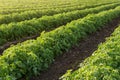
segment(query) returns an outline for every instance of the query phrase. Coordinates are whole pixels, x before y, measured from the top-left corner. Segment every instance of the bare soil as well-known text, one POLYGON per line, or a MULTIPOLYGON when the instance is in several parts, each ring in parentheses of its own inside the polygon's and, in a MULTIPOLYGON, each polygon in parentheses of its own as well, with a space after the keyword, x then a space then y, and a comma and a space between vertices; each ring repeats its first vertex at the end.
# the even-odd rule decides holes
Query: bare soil
POLYGON ((20 43, 30 39, 36 39, 39 35, 40 34, 36 34, 36 35, 28 37, 25 37, 19 40, 14 41, 10 42, 8 42, 2 46, 0 46, 0 55, 2 55, 3 51, 8 48, 12 45, 14 44, 15 45, 18 43, 20 43))
POLYGON ((103 29, 97 31, 97 32, 91 34, 86 38, 82 40, 79 41, 77 47, 76 45, 72 46, 72 48, 67 52, 65 52, 61 55, 57 57, 56 58, 52 65, 45 71, 41 72, 41 74, 40 75, 36 77, 33 77, 29 80, 59 80, 59 76, 60 78, 67 70, 71 69, 75 70, 77 69, 79 64, 82 62, 83 62, 83 60, 91 55, 98 47, 98 46, 100 43, 105 41, 105 38, 110 36, 110 35, 118 25, 120 18, 116 18, 118 19, 115 19, 111 22, 104 26, 104 28, 101 28, 103 29))

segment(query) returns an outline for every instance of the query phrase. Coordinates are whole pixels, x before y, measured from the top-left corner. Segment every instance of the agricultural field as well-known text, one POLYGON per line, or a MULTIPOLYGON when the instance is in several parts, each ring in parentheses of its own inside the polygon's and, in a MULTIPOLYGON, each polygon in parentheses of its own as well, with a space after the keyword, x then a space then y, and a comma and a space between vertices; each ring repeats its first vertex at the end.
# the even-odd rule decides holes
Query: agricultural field
POLYGON ((120 80, 120 22, 120 0, 0 0, 0 80, 120 80))

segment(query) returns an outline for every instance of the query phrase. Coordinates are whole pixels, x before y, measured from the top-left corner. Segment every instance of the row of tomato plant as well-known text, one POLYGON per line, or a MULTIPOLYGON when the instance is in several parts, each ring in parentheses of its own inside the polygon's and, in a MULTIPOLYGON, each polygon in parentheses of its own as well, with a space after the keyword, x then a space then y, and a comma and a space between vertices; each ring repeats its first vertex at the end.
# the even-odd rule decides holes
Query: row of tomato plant
MULTIPOLYGON (((36 8, 37 9, 44 9, 53 8, 62 7, 60 8, 68 6, 80 5, 84 5, 85 3, 84 1, 82 4, 80 2, 82 1, 77 2, 79 1, 70 0, 72 1, 57 0, 56 2, 51 0, 47 1, 26 1, 28 0, 25 1, 21 0, 23 1, 19 1, 19 5, 18 2, 9 1, 9 4, 8 6, 3 4, 6 2, 7 4, 8 1, 7 0, 5 1, 0 1, 0 6, 1 4, 0 8, 0 12, 3 10, 7 12, 8 11, 9 13, 10 10, 14 10, 18 11, 19 9, 22 10, 23 9, 24 10, 29 8, 30 9, 36 8), (18 4, 16 5, 9 5, 12 4, 13 3, 14 4, 18 4), (35 4, 32 4, 33 3, 35 4)), ((114 0, 115 1, 109 1, 112 2, 118 2, 114 0)), ((104 1, 104 3, 108 3, 106 2, 104 1)), ((86 3, 87 5, 88 3, 89 2, 86 3)), ((88 5, 93 5, 91 4, 90 4, 88 5)), ((96 2, 95 0, 93 1, 96 2)))
MULTIPOLYGON (((6 7, 8 8, 4 8, 4 7, 0 9, 0 14, 3 15, 15 13, 19 13, 27 11, 31 11, 32 9, 32 11, 37 10, 45 10, 50 9, 48 10, 53 9, 51 10, 56 9, 67 8, 68 6, 68 8, 72 6, 75 7, 75 6, 79 6, 81 4, 67 4, 67 3, 63 5, 50 6, 46 4, 46 7, 45 5, 41 5, 37 6, 37 7, 32 5, 31 7, 23 7, 15 8, 17 7, 13 8, 14 7, 10 8, 6 7)), ((112 1, 111 3, 113 3, 112 1)), ((87 5, 86 4, 86 6, 87 6, 87 5)), ((82 6, 81 5, 81 7, 82 7, 82 6)))
MULTIPOLYGON (((33 10, 38 10, 39 9, 40 10, 45 9, 43 10, 48 9, 52 9, 52 10, 56 8, 59 8, 57 9, 61 8, 60 9, 66 7, 64 8, 72 6, 71 7, 77 6, 80 7, 81 6, 83 8, 89 6, 87 7, 92 6, 96 4, 101 4, 114 3, 119 1, 113 0, 114 1, 109 1, 109 2, 105 0, 102 0, 102 1, 98 3, 99 2, 95 0, 89 1, 83 1, 85 0, 78 1, 70 0, 72 1, 67 2, 69 1, 61 2, 63 1, 58 2, 57 0, 56 2, 50 1, 47 2, 46 0, 44 3, 42 3, 38 1, 39 2, 35 5, 30 3, 25 4, 27 3, 24 4, 23 2, 23 4, 19 3, 19 5, 12 5, 10 9, 10 5, 2 7, 1 5, 0 10, 0 14, 4 14, 2 15, 6 14, 15 13, 17 12, 20 13, 24 11, 33 10)), ((30 0, 29 2, 31 2, 30 0)))
POLYGON ((12 46, 6 50, 4 51, 2 56, 0 56, 0 79, 5 80, 15 80, 20 78, 26 75, 28 77, 35 75, 37 75, 42 71, 48 68, 51 63, 53 62, 55 57, 61 54, 62 54, 63 51, 67 51, 72 45, 76 44, 78 40, 83 38, 87 35, 99 29, 109 22, 116 18, 120 16, 120 7, 117 7, 117 8, 106 11, 96 14, 92 14, 87 16, 82 19, 80 19, 73 21, 65 26, 62 26, 53 30, 49 32, 42 32, 40 37, 39 37, 35 40, 28 40, 22 43, 12 46))
POLYGON ((106 39, 106 42, 103 43, 99 45, 98 49, 88 58, 87 59, 86 58, 84 62, 80 64, 80 68, 73 72, 71 71, 73 70, 68 70, 66 74, 64 74, 61 78, 61 80, 120 80, 120 44, 119 46, 120 42, 120 25, 112 34, 109 38, 106 39))
POLYGON ((51 16, 44 16, 41 18, 29 20, 24 21, 16 23, 12 23, 8 24, 9 25, 4 24, 0 26, 0 45, 2 45, 9 41, 11 41, 18 40, 27 36, 29 36, 33 35, 38 34, 44 30, 50 30, 54 28, 65 24, 73 20, 75 20, 83 17, 91 13, 97 13, 101 11, 108 10, 116 7, 117 5, 118 7, 119 2, 118 4, 114 4, 104 5, 98 7, 82 10, 78 10, 70 12, 58 14, 51 16))
MULTIPOLYGON (((56 8, 50 9, 46 9, 40 10, 42 9, 38 10, 33 10, 25 11, 20 13, 20 12, 10 14, 10 11, 9 13, 8 11, 9 14, 5 15, 0 15, 0 24, 7 24, 13 22, 18 22, 26 20, 29 20, 35 18, 39 18, 45 15, 51 16, 55 14, 66 12, 75 11, 75 10, 79 10, 87 8, 91 8, 100 6, 105 5, 119 5, 120 3, 102 3, 100 4, 101 3, 89 6, 83 6, 83 8, 80 4, 80 6, 74 6, 62 8, 58 8, 54 9, 56 8)), ((20 11, 19 8, 18 11, 20 11)))

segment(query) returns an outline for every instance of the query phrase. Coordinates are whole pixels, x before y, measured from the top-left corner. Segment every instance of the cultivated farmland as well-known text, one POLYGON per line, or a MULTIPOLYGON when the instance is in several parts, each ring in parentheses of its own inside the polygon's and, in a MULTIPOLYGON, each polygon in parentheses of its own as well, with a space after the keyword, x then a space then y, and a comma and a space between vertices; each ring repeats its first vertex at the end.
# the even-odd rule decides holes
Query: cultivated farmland
POLYGON ((120 0, 0 0, 0 80, 120 80, 120 23, 120 0))

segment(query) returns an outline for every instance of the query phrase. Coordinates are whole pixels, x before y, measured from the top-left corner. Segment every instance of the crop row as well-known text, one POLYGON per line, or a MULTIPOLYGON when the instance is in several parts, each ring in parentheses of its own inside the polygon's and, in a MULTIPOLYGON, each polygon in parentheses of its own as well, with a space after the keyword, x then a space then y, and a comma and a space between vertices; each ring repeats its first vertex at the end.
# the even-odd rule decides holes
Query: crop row
POLYGON ((66 9, 67 7, 69 12, 69 9, 71 11, 75 9, 81 9, 90 8, 91 7, 92 9, 92 5, 94 7, 95 6, 105 4, 118 3, 116 2, 108 2, 104 3, 106 2, 100 2, 102 3, 91 4, 93 5, 89 4, 84 4, 86 3, 80 4, 73 4, 61 6, 53 7, 48 6, 47 8, 47 6, 45 7, 39 6, 41 7, 35 8, 37 7, 27 8, 13 9, 15 8, 11 9, 8 9, 10 8, 0 10, 0 14, 3 15, 8 14, 19 13, 28 11, 29 13, 29 11, 40 10, 46 10, 44 11, 48 10, 53 9, 51 10, 57 9, 61 9, 59 10, 63 9, 63 11, 64 11, 68 11, 66 9), (64 10, 64 9, 65 9, 65 10, 64 10))
POLYGON ((45 16, 41 18, 37 19, 27 20, 22 22, 16 23, 11 23, 7 25, 4 25, 6 24, 0 26, 0 45, 2 45, 7 42, 10 41, 12 41, 20 39, 24 37, 34 35, 39 33, 43 31, 44 30, 50 30, 54 28, 65 24, 73 20, 75 20, 79 18, 81 18, 87 15, 88 14, 93 13, 97 13, 101 11, 108 10, 117 6, 119 4, 115 4, 111 5, 106 5, 94 8, 87 9, 83 10, 79 10, 66 13, 59 14, 52 16, 45 16))
MULTIPOLYGON (((5 2, 7 3, 7 0, 2 2, 0 1, 1 3, 0 3, 1 5, 0 5, 0 9, 22 9, 22 8, 30 8, 30 9, 36 7, 36 8, 40 8, 41 7, 41 8, 45 8, 45 7, 54 7, 54 8, 59 6, 60 7, 60 6, 70 6, 70 5, 78 4, 78 5, 82 3, 78 3, 78 1, 71 0, 71 1, 60 0, 58 1, 58 0, 56 1, 49 0, 49 1, 44 1, 43 3, 42 1, 19 1, 19 2, 12 2, 11 3, 9 2, 9 5, 7 6, 7 5, 4 5, 5 2), (13 3, 14 5, 10 5, 11 4, 13 3), (15 5, 14 3, 16 3, 15 5), (34 2, 34 5, 33 2, 34 2), (18 3, 20 3, 18 4, 18 3), (63 2, 64 1, 64 2, 63 2), (2 4, 1 3, 2 3, 2 4), (26 3, 27 3, 27 4, 26 3), (17 4, 17 5, 16 5, 17 4)), ((114 1, 110 1, 110 2, 117 2, 114 0, 114 1)), ((95 0, 94 0, 95 1, 95 0)), ((79 1, 80 2, 80 1, 79 1)))
POLYGON ((26 20, 29 20, 35 18, 39 18, 45 15, 49 15, 48 16, 60 13, 73 11, 77 10, 81 10, 82 9, 95 7, 105 5, 106 8, 106 6, 116 6, 120 5, 120 3, 111 3, 113 4, 109 3, 103 4, 98 4, 91 6, 87 6, 83 7, 79 6, 72 7, 60 8, 54 9, 40 10, 33 10, 27 11, 20 13, 15 13, 11 14, 3 15, 0 16, 0 24, 7 24, 11 22, 18 22, 26 20), (107 5, 106 4, 107 4, 109 4, 107 5))
MULTIPOLYGON (((56 9, 67 8, 72 7, 79 6, 79 4, 70 4, 72 5, 68 5, 58 6, 51 6, 51 7, 46 5, 45 7, 44 5, 44 7, 40 5, 41 6, 35 7, 35 6, 30 8, 30 7, 23 8, 17 9, 18 8, 14 8, 8 9, 10 8, 3 9, 5 8, 0 9, 0 14, 3 15, 8 14, 19 13, 27 11, 31 11, 32 9, 32 11, 39 10, 45 10, 56 9)), ((112 2, 111 1, 111 3, 112 3, 112 2)), ((86 6, 87 6, 87 5, 86 4, 86 6)), ((81 5, 81 7, 82 7, 82 6, 81 5)), ((85 6, 84 5, 84 7, 85 7, 85 6)))
POLYGON ((22 1, 16 2, 18 1, 10 2, 9 0, 9 5, 7 6, 6 2, 7 4, 7 0, 6 1, 2 1, 2 3, 0 0, 0 10, 3 9, 4 10, 9 9, 9 11, 13 9, 23 9, 27 8, 31 9, 35 7, 35 8, 39 9, 44 8, 51 8, 54 7, 52 8, 60 7, 64 7, 62 6, 66 7, 67 6, 82 5, 80 6, 85 5, 92 5, 100 3, 105 3, 112 2, 110 3, 114 2, 112 3, 117 2, 119 1, 117 0, 108 0, 110 1, 106 0, 102 0, 101 2, 99 1, 94 0, 90 1, 86 0, 79 0, 81 1, 77 0, 70 0, 64 1, 66 0, 59 0, 55 1, 51 0, 47 1, 40 2, 42 1, 31 1, 25 0, 27 1, 22 1))
POLYGON ((8 79, 10 80, 14 80, 20 78, 24 75, 29 76, 36 75, 41 71, 45 70, 54 60, 55 57, 59 55, 64 51, 68 50, 73 44, 76 44, 79 39, 83 38, 87 35, 91 33, 97 31, 95 30, 99 29, 109 22, 113 20, 112 19, 116 18, 120 16, 120 7, 115 8, 117 9, 112 9, 108 11, 100 12, 102 13, 89 15, 87 17, 73 21, 65 26, 62 26, 52 31, 44 33, 45 32, 42 32, 40 37, 39 37, 35 40, 29 40, 22 43, 20 43, 14 46, 12 46, 6 50, 4 52, 2 56, 0 56, 0 79, 4 80, 8 79))
POLYGON ((79 69, 73 72, 72 72, 69 70, 66 74, 61 77, 62 79, 63 80, 120 80, 120 44, 119 46, 120 42, 120 25, 112 34, 109 38, 107 38, 106 42, 103 43, 99 45, 98 49, 93 53, 91 57, 87 58, 82 64, 81 62, 81 65, 79 69))
MULTIPOLYGON (((85 6, 81 5, 76 5, 78 4, 70 5, 66 6, 68 5, 64 6, 66 7, 62 6, 64 7, 60 6, 61 7, 57 6, 59 7, 45 7, 35 8, 37 7, 33 8, 35 7, 31 8, 33 9, 27 8, 13 9, 15 10, 10 9, 6 10, 8 9, 4 9, 0 10, 0 14, 3 15, 11 14, 20 13, 34 11, 41 11, 39 12, 46 10, 44 11, 49 10, 53 9, 52 10, 56 9, 54 10, 59 9, 61 10, 62 8, 64 12, 64 8, 66 10, 67 7, 69 11, 69 9, 72 10, 73 10, 77 8, 80 9, 88 8, 94 6, 92 7, 99 5, 97 6, 104 4, 112 4, 112 2, 108 2, 110 3, 100 3, 92 5, 83 5, 85 6), (73 7, 73 8, 72 9, 72 7, 73 7)), ((116 2, 115 2, 113 3, 118 3, 116 2)))

